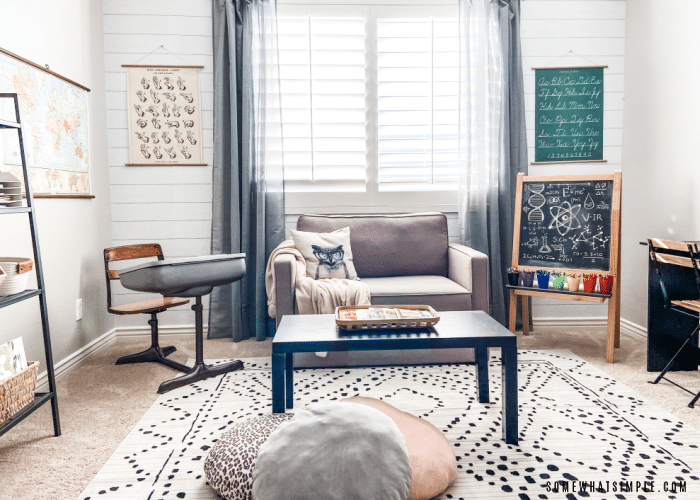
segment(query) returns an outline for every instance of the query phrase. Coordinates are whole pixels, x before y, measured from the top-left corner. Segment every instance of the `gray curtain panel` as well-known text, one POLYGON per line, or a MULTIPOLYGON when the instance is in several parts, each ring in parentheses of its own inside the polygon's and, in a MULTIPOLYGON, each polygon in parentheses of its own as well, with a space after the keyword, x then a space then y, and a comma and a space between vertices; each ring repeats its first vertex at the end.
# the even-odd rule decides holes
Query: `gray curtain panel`
POLYGON ((489 255, 489 282, 491 315, 503 325, 507 325, 509 295, 505 285, 507 278, 506 269, 511 266, 515 192, 517 173, 527 173, 527 152, 520 36, 520 0, 460 0, 460 178, 459 211, 460 235, 463 243, 489 255))
POLYGON ((215 288, 210 297, 208 338, 232 337, 235 342, 254 336, 259 340, 274 334, 274 320, 268 317, 264 277, 266 262, 271 252, 284 238, 284 194, 277 43, 276 4, 274 0, 213 0, 214 110, 214 146, 211 254, 246 253, 246 276, 235 284, 215 288))

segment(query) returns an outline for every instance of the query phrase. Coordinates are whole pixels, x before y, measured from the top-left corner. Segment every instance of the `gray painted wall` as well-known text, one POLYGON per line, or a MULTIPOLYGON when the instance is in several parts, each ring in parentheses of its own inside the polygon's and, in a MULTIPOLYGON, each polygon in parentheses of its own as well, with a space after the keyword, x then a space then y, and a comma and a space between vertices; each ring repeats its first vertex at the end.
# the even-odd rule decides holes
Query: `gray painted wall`
MULTIPOLYGON (((0 47, 41 65, 48 64, 52 70, 91 89, 88 95, 92 193, 97 197, 91 200, 36 199, 38 230, 44 268, 54 359, 59 361, 85 346, 111 329, 112 321, 106 310, 106 304, 102 250, 111 244, 109 179, 107 168, 107 153, 102 16, 102 2, 90 0, 36 0, 29 9, 27 2, 2 1, 0 20, 0 47), (83 320, 75 320, 75 300, 83 297, 83 320)), ((0 343, 23 335, 28 359, 41 361, 40 372, 46 369, 38 299, 31 299, 0 310, 0 343)), ((0 255, 32 256, 32 252, 27 215, 0 216, 0 255)), ((35 278, 32 272, 30 287, 35 287, 35 278)))
POLYGON ((700 101, 697 94, 697 83, 700 79, 700 63, 698 57, 700 38, 697 21, 700 16, 700 3, 695 0, 636 0, 627 2, 624 131, 624 171, 622 201, 622 317, 639 325, 647 326, 647 252, 639 243, 649 237, 685 240, 700 240, 700 177, 696 149, 700 128, 700 101))

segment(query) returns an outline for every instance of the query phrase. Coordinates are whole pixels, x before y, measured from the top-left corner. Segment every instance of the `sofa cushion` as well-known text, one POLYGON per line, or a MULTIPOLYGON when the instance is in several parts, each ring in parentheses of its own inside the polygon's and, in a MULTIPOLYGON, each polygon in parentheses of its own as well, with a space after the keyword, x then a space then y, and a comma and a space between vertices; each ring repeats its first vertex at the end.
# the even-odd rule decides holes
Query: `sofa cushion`
POLYGON ((355 267, 360 278, 394 276, 433 275, 446 276, 448 264, 448 240, 447 219, 443 213, 417 213, 411 214, 358 215, 303 215, 298 218, 296 230, 314 232, 328 232, 349 226, 355 267))
POLYGON ((436 311, 464 311, 472 309, 471 292, 446 277, 440 276, 394 276, 396 277, 373 278, 362 279, 369 287, 371 295, 371 301, 373 305, 423 304, 432 306, 436 311))

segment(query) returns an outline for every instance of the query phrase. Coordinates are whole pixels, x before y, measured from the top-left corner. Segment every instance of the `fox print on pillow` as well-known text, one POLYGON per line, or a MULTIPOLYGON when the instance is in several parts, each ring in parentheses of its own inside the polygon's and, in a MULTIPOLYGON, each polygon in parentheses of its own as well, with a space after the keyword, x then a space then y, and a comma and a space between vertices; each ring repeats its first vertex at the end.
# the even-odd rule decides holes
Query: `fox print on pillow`
POLYGON ((353 262, 353 257, 350 242, 350 228, 346 227, 329 233, 319 233, 291 230, 292 238, 296 247, 302 254, 306 262, 306 275, 314 279, 325 279, 332 278, 356 280, 357 274, 353 262))

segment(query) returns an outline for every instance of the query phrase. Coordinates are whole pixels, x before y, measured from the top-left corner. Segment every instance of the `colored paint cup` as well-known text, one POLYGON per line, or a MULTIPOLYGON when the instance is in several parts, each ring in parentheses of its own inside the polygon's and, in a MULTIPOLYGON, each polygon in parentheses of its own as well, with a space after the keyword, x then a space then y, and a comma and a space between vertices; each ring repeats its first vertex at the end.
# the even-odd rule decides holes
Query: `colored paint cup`
POLYGON ((520 272, 522 280, 522 283, 524 287, 532 287, 534 282, 534 275, 535 275, 534 271, 522 271, 520 272))
POLYGON ((583 282, 584 292, 591 293, 595 292, 597 280, 597 274, 583 274, 583 282))
POLYGON ((581 278, 580 276, 567 276, 569 291, 574 292, 578 291, 580 286, 581 278))
POLYGON ((553 278, 553 282, 552 284, 554 289, 562 290, 566 281, 566 274, 562 272, 563 273, 552 273, 553 278))
POLYGON ((538 270, 537 273, 537 279, 539 288, 543 289, 547 289, 549 285, 549 282, 550 276, 548 271, 538 270))
POLYGON ((508 281, 510 286, 518 286, 520 277, 519 273, 517 271, 515 272, 508 272, 508 281))
POLYGON ((600 287, 600 292, 603 294, 611 295, 614 282, 614 275, 601 275, 599 279, 600 287))

